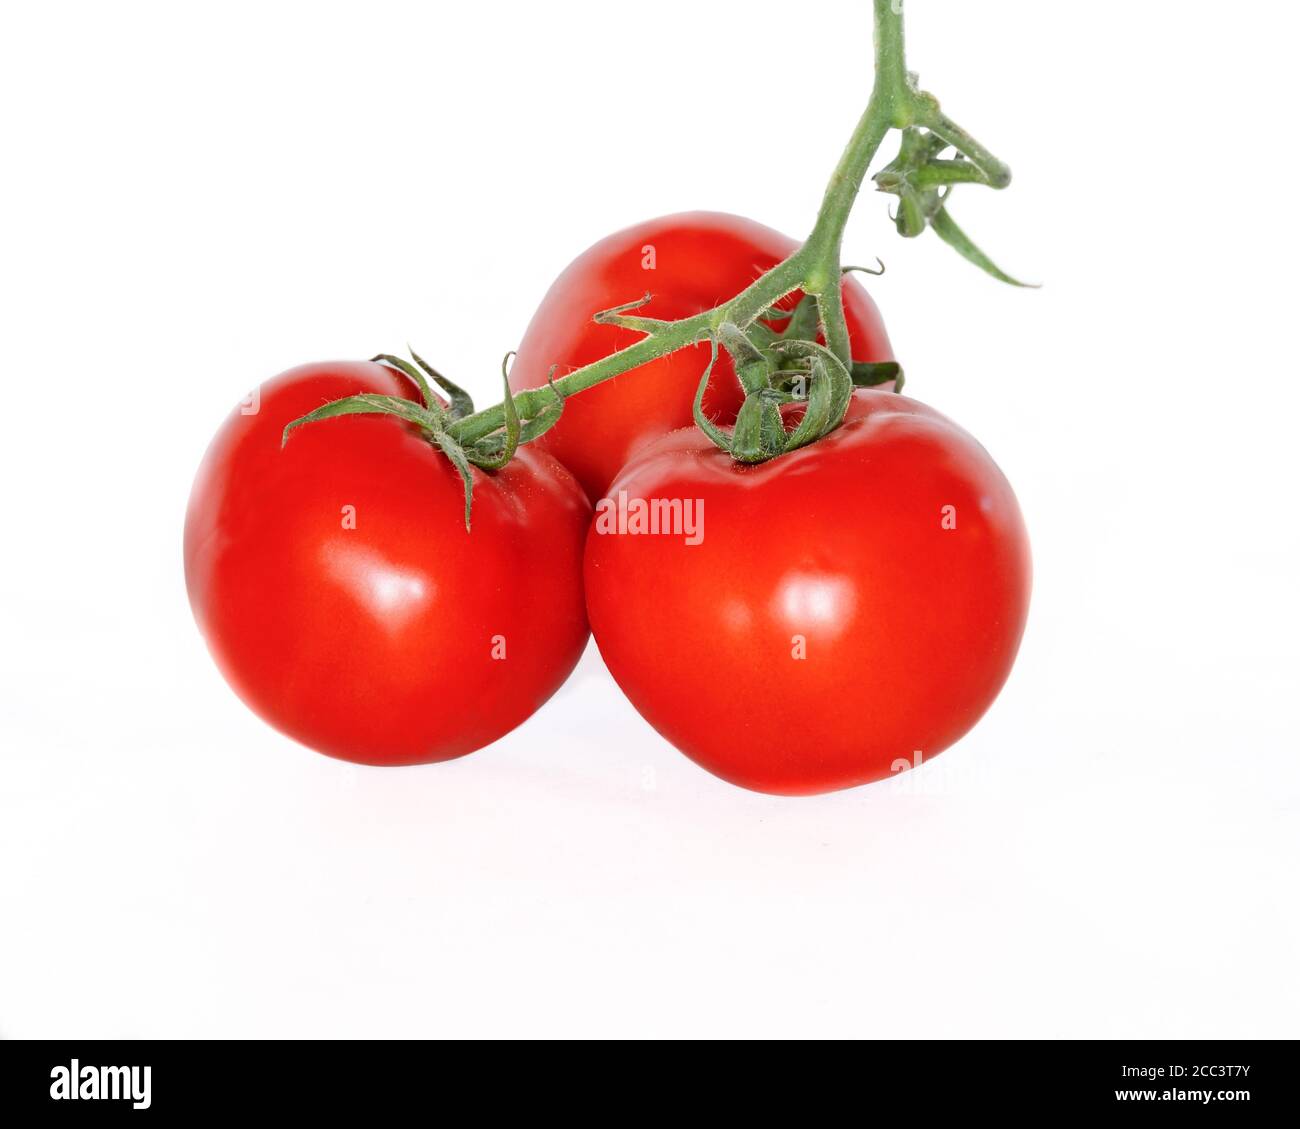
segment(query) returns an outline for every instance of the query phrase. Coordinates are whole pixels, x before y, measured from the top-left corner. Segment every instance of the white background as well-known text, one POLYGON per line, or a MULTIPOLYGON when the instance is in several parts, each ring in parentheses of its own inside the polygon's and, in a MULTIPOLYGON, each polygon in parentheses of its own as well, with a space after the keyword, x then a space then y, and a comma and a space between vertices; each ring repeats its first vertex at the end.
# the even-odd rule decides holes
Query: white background
POLYGON ((187 490, 210 434, 250 386, 295 363, 416 347, 486 399, 546 285, 575 253, 624 224, 687 208, 728 209, 802 235, 870 87, 869 3, 749 2, 744 21, 723 5, 295 3, 9 5, 0 19, 0 317, 5 407, 0 419, 0 1036, 511 1035, 1300 1036, 1298 861, 1297 427, 1294 17, 1286 4, 910 2, 909 61, 950 112, 1014 167, 1010 190, 958 189, 952 212, 1006 269, 1047 285, 1031 293, 995 285, 930 236, 903 243, 886 220, 887 198, 865 195, 847 233, 848 259, 884 258, 889 273, 872 284, 914 393, 980 436, 1016 485, 1033 538, 1037 581, 1029 628, 1011 684, 970 737, 910 778, 807 801, 750 795, 711 778, 658 739, 624 701, 592 651, 559 697, 501 743, 453 764, 395 771, 361 769, 313 755, 266 728, 225 687, 188 615, 179 548, 187 490))

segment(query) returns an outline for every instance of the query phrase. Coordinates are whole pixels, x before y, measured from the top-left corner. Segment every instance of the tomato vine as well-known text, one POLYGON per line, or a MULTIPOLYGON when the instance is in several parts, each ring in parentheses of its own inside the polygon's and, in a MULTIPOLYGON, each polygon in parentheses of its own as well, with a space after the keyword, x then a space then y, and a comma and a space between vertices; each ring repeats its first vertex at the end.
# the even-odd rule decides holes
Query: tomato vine
POLYGON ((641 340, 538 388, 505 395, 501 403, 476 412, 465 393, 417 358, 417 368, 381 355, 414 379, 426 398, 423 410, 408 402, 386 403, 375 397, 353 397, 315 411, 285 428, 285 440, 297 425, 349 413, 389 413, 416 423, 456 466, 465 484, 468 527, 475 466, 492 470, 507 462, 519 444, 537 437, 555 422, 564 400, 658 358, 705 341, 730 353, 747 397, 730 433, 706 418, 700 408, 704 383, 696 400, 696 421, 713 442, 741 462, 760 462, 820 439, 842 423, 853 386, 874 386, 900 376, 897 366, 854 365, 841 297, 842 273, 841 253, 845 228, 870 166, 890 131, 902 133, 898 156, 873 177, 878 190, 898 197, 895 225, 902 236, 915 238, 928 228, 975 265, 1001 281, 1022 286, 993 263, 954 222, 947 209, 948 194, 960 183, 1004 189, 1012 179, 1008 166, 943 111, 937 97, 921 89, 905 64, 902 0, 873 0, 875 75, 870 99, 829 181, 813 229, 802 247, 740 292, 712 309, 676 320, 660 320, 641 312, 653 301, 650 294, 595 315, 597 321, 641 332, 641 340), (782 426, 781 405, 806 400, 803 422, 789 435, 782 426), (431 377, 452 397, 449 409, 434 401, 425 376, 431 377), (796 311, 773 311, 773 306, 797 291, 805 295, 796 311), (776 334, 764 322, 789 319, 784 333, 776 334))

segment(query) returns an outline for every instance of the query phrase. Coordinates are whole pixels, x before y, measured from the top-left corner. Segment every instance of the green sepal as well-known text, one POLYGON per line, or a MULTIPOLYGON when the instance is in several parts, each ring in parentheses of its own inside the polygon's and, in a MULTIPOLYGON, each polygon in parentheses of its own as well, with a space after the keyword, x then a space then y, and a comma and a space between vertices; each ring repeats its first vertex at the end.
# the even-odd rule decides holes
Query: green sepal
POLYGON ((749 393, 739 410, 731 439, 731 456, 741 463, 757 463, 765 461, 782 452, 785 446, 786 434, 780 408, 782 395, 768 388, 749 393))
POLYGON ((725 322, 718 328, 722 346, 730 353, 738 369, 744 366, 765 363, 764 355, 749 338, 744 331, 732 322, 725 322))
POLYGON ((547 405, 522 425, 519 442, 521 445, 534 441, 553 427, 560 420, 564 406, 564 395, 556 388, 553 378, 555 366, 553 366, 547 383, 556 400, 547 405))
POLYGON ((790 451, 814 442, 828 431, 833 403, 833 386, 825 371, 825 364, 818 358, 813 361, 813 367, 804 416, 794 431, 784 437, 783 450, 790 451))
POLYGON ((504 389, 503 412, 505 418, 504 431, 488 438, 504 437, 498 443, 486 445, 481 441, 465 449, 465 454, 468 461, 485 470, 498 470, 504 467, 514 455, 519 445, 521 433, 520 421, 506 373, 506 365, 503 360, 502 372, 504 389))
POLYGON ((711 357, 699 383, 693 405, 693 416, 696 424, 716 447, 730 454, 732 447, 730 437, 703 413, 703 400, 718 354, 718 339, 710 333, 711 357))
POLYGON ((806 295, 796 306, 788 323, 780 335, 783 340, 815 340, 819 329, 819 316, 816 300, 813 295, 806 295))
POLYGON ((442 422, 440 415, 403 398, 367 393, 332 401, 289 423, 282 432, 282 447, 286 444, 291 432, 302 425, 340 416, 359 414, 382 414, 394 416, 415 424, 428 432, 441 431, 442 422))
POLYGON ((442 410, 442 405, 433 392, 424 374, 408 362, 393 355, 380 353, 371 358, 371 362, 382 362, 402 372, 416 384, 420 392, 424 406, 431 410, 442 410))
POLYGON ((988 256, 977 247, 955 223, 946 209, 941 207, 931 219, 931 225, 937 235, 964 258, 997 280, 1020 288, 1037 288, 1036 284, 1026 284, 1008 275, 994 264, 988 256))
POLYGON ((853 386, 849 372, 834 354, 828 351, 825 355, 828 359, 826 363, 831 391, 831 403, 828 415, 827 431, 834 429, 843 422, 852 398, 853 386))
POLYGON ((905 238, 914 238, 922 234, 926 226, 925 209, 921 195, 904 184, 899 194, 899 206, 895 220, 896 230, 905 238))
MULTIPOLYGON (((781 335, 762 320, 757 320, 748 327, 747 333, 751 341, 761 350, 779 340, 781 335)), ((790 311, 777 311, 782 320, 789 318, 790 311)), ((760 315, 760 319, 766 319, 771 310, 760 315)))
POLYGON ((464 450, 457 441, 444 431, 439 431, 432 436, 433 440, 448 458, 461 476, 464 487, 464 518, 466 531, 470 532, 473 488, 473 474, 470 463, 464 450))
POLYGON ((770 365, 765 359, 736 367, 736 376, 743 390, 748 394, 754 394, 771 388, 770 365))
POLYGON ((744 331, 731 322, 724 322, 719 328, 721 343, 733 359, 736 375, 744 391, 749 394, 771 387, 770 373, 772 366, 769 360, 744 331))
POLYGON ((851 372, 852 381, 855 387, 872 388, 888 382, 892 380, 896 382, 895 391, 902 387, 903 375, 901 366, 895 361, 888 362, 854 362, 851 372))
MULTIPOLYGON (((516 448, 534 441, 551 429, 561 418, 564 405, 564 398, 552 381, 547 383, 555 397, 554 401, 547 404, 534 416, 521 422, 516 448)), ((507 436, 504 431, 496 431, 472 443, 473 450, 485 460, 496 459, 506 446, 507 436)), ((477 465, 486 467, 486 463, 475 460, 477 465)))
MULTIPOLYGON (((840 425, 846 413, 853 392, 853 381, 849 371, 833 352, 819 343, 806 341, 783 341, 774 348, 787 355, 810 358, 811 364, 810 378, 813 385, 820 380, 830 385, 830 403, 827 422, 822 435, 840 425)), ((810 383, 809 394, 811 399, 812 387, 810 383)))
POLYGON ((418 366, 446 392, 449 398, 450 417, 453 421, 474 413, 474 405, 470 394, 431 366, 408 344, 408 350, 418 366))

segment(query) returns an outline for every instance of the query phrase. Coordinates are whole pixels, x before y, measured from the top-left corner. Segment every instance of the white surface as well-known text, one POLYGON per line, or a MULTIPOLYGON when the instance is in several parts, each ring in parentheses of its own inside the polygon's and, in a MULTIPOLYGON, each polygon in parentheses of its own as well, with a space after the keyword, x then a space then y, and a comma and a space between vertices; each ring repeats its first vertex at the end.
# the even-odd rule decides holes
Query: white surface
POLYGON ((708 777, 656 737, 623 700, 592 652, 558 699, 500 744, 454 764, 390 772, 347 767, 302 750, 266 728, 226 690, 189 618, 179 556, 189 482, 212 430, 249 387, 293 363, 415 346, 486 398, 545 286, 574 253, 623 224, 688 207, 725 208, 802 234, 869 87, 868 3, 808 3, 792 36, 789 3, 749 3, 750 23, 698 3, 660 3, 653 14, 606 4, 73 4, 9 7, 0 30, 0 127, 3 549, 0 576, 0 1036, 597 1034, 1187 1036, 1299 1036, 1297 516, 1294 178, 1295 18, 1285 5, 961 3, 909 4, 910 63, 952 112, 1015 168, 1010 191, 958 190, 952 211, 1008 270, 1049 284, 1028 294, 996 286, 930 237, 906 244, 891 232, 884 197, 865 196, 849 228, 848 257, 883 256, 890 272, 873 285, 914 391, 979 435, 1015 482, 1034 540, 1037 593, 1012 683, 975 733, 909 780, 801 802, 750 795, 708 777), (754 167, 732 164, 709 146, 724 126, 750 138, 754 167), (831 30, 823 61, 786 65, 775 54, 812 39, 820 20, 831 30), (789 93, 755 94, 766 68, 787 76, 789 93), (815 77, 831 95, 815 109, 794 84, 815 77))

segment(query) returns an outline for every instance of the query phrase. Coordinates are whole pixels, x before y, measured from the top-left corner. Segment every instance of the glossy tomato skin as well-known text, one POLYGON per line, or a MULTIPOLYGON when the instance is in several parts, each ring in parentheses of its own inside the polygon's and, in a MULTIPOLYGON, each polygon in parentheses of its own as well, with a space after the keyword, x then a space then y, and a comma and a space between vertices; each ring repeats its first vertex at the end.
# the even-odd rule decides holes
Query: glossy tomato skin
POLYGON ((944 750, 969 730, 993 701, 1009 674, 1026 620, 1031 584, 1030 554, 1024 524, 1011 487, 982 446, 944 416, 907 397, 876 391, 858 391, 846 424, 818 443, 760 466, 738 467, 696 430, 676 431, 642 452, 611 486, 610 497, 703 501, 702 537, 695 546, 679 536, 609 532, 608 502, 599 503, 586 548, 585 575, 589 620, 602 654, 613 676, 638 710, 663 736, 710 772, 752 790, 789 795, 820 793, 874 781, 944 750))
POLYGON ((373 765, 404 765, 451 759, 486 745, 520 724, 558 688, 578 661, 587 635, 580 579, 582 547, 591 508, 575 479, 548 455, 525 449, 499 473, 476 472, 472 532, 465 531, 462 484, 453 467, 412 427, 391 417, 349 416, 300 427, 281 451, 284 424, 331 400, 365 391, 419 400, 406 378, 379 364, 346 362, 302 366, 263 384, 255 414, 234 411, 211 444, 193 488, 186 521, 184 554, 188 591, 196 619, 224 676, 250 707, 282 732, 327 755, 373 765), (529 598, 519 589, 523 578, 547 591, 544 599, 529 598))
MULTIPOLYGON (((693 212, 658 218, 615 233, 586 250, 554 281, 527 329, 509 373, 511 389, 520 391, 544 385, 553 364, 557 377, 598 360, 641 339, 639 332, 591 322, 594 313, 653 294, 645 315, 672 320, 702 312, 732 297, 799 247, 798 242, 755 221, 721 213, 693 212)), ((672 353, 567 400, 561 422, 538 442, 574 472, 594 501, 600 495, 640 445, 692 422, 692 403, 711 350, 704 344, 672 353)), ((855 277, 847 276, 842 291, 855 361, 892 361, 894 357, 876 305, 855 277)), ((725 424, 733 420, 741 399, 730 361, 721 355, 704 405, 709 416, 725 424)))

